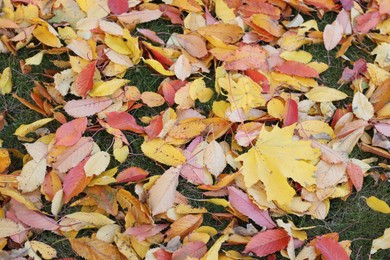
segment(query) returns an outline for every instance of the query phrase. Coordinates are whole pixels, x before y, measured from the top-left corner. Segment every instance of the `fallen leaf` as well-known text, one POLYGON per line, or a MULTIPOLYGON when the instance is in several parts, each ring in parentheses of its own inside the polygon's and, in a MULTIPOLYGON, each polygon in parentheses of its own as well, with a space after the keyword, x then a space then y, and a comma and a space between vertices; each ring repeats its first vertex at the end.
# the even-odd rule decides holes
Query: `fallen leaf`
POLYGON ((390 207, 385 201, 381 200, 374 196, 370 196, 372 197, 366 198, 366 202, 369 207, 373 210, 378 212, 386 214, 390 214, 390 207))
POLYGON ((156 138, 151 140, 145 140, 141 147, 142 152, 147 156, 157 161, 167 165, 173 166, 177 166, 183 164, 186 160, 181 150, 180 149, 166 143, 162 139, 156 138))
POLYGON ((260 232, 253 237, 251 239, 245 248, 244 253, 253 252, 258 256, 263 257, 281 250, 287 247, 288 243, 291 238, 284 229, 279 228, 260 232))

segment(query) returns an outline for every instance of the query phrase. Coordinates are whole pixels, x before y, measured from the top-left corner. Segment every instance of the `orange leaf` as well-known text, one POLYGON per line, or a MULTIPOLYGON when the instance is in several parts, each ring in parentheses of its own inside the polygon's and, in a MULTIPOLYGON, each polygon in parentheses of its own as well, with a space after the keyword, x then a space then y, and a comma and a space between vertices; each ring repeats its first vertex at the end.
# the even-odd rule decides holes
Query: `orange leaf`
POLYGON ((314 69, 303 63, 294 61, 284 61, 283 63, 276 66, 275 68, 278 72, 293 76, 297 76, 309 78, 314 77, 318 78, 319 76, 318 72, 314 69))
POLYGON ((144 131, 143 127, 139 126, 136 122, 135 118, 130 114, 126 112, 118 112, 114 111, 106 114, 106 120, 109 125, 114 128, 121 130, 128 130, 137 133, 144 133, 144 131))
POLYGON ((84 67, 76 79, 75 83, 74 83, 76 91, 81 97, 85 98, 88 91, 92 89, 93 88, 94 80, 94 76, 96 64, 95 60, 84 67))
POLYGON ((61 146, 71 146, 75 144, 79 141, 87 126, 87 122, 88 122, 86 117, 82 117, 71 121, 60 126, 57 130, 55 138, 56 140, 56 145, 61 146))
POLYGON ((63 196, 64 203, 68 203, 72 198, 82 192, 88 184, 91 181, 92 177, 87 177, 84 170, 84 165, 86 164, 87 160, 86 158, 85 160, 81 162, 76 166, 70 170, 64 178, 63 183, 64 198, 63 196))

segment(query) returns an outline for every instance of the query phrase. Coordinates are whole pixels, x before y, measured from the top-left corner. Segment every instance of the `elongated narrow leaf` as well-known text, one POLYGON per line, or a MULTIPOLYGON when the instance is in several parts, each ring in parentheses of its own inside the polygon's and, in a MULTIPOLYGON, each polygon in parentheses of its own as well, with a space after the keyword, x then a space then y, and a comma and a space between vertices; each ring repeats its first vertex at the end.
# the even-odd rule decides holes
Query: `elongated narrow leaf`
POLYGON ((318 249, 326 260, 336 259, 341 260, 349 260, 350 258, 344 249, 339 243, 332 239, 327 237, 321 237, 317 239, 317 241, 315 245, 316 249, 318 249))
POLYGON ((110 98, 102 97, 96 97, 98 98, 93 98, 82 100, 74 100, 68 101, 66 105, 64 107, 65 111, 71 116, 76 117, 81 117, 90 116, 95 114, 101 111, 106 108, 112 104, 112 100, 110 98))

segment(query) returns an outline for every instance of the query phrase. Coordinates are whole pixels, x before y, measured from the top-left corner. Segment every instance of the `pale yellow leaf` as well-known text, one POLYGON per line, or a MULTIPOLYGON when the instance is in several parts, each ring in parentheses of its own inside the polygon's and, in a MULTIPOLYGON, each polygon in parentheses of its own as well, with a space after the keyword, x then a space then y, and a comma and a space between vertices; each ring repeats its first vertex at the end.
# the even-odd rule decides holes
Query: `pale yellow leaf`
POLYGON ((213 95, 213 93, 212 89, 206 87, 206 85, 203 79, 204 78, 199 78, 190 83, 190 95, 191 99, 195 100, 200 99, 198 100, 202 103, 205 103, 209 101, 213 95))
POLYGON ((192 67, 189 60, 186 55, 182 54, 176 61, 176 62, 174 65, 174 72, 177 78, 183 81, 190 76, 192 71, 192 67))
POLYGON ((46 168, 47 164, 46 161, 46 157, 38 162, 32 160, 25 164, 20 175, 20 176, 16 177, 19 182, 17 187, 23 192, 30 192, 36 189, 43 183, 46 173, 46 168))
POLYGON ((386 214, 390 214, 390 207, 385 201, 381 200, 374 196, 370 196, 372 197, 366 198, 366 202, 367 204, 372 210, 386 214))
POLYGON ((348 97, 345 93, 338 90, 334 88, 325 87, 321 86, 318 86, 313 88, 307 93, 304 95, 310 100, 316 102, 329 102, 336 101, 344 99, 348 97))
POLYGON ((367 121, 373 117, 374 115, 374 110, 373 105, 372 105, 364 94, 360 92, 356 92, 353 99, 352 104, 352 108, 353 112, 356 116, 357 117, 367 121))
POLYGON ((53 198, 51 207, 51 211, 54 216, 57 216, 61 209, 63 205, 63 196, 64 194, 62 188, 55 193, 55 194, 53 198))
POLYGON ((225 168, 227 164, 226 161, 224 152, 221 146, 217 141, 213 140, 206 147, 204 151, 204 156, 203 161, 207 168, 213 175, 217 177, 225 168))
POLYGON ((390 228, 386 228, 388 229, 385 229, 384 234, 380 237, 376 239, 373 240, 371 249, 370 254, 375 254, 378 250, 383 249, 381 250, 389 249, 390 247, 390 228))
POLYGON ((96 238, 100 240, 105 242, 110 243, 114 242, 114 238, 116 233, 120 231, 120 226, 116 224, 109 224, 111 225, 106 225, 101 227, 97 232, 96 234, 96 238))
POLYGON ((149 192, 148 202, 152 211, 152 215, 156 215, 165 212, 172 207, 174 202, 179 179, 179 174, 182 167, 172 167, 162 174, 153 186, 149 192))
POLYGON ((224 23, 228 23, 230 21, 235 19, 235 15, 233 9, 229 8, 229 7, 225 1, 226 0, 215 0, 215 10, 217 17, 221 19, 224 23))
POLYGON ((12 75, 10 67, 6 67, 0 75, 0 94, 3 95, 10 93, 12 89, 12 75))
POLYGON ((110 156, 107 152, 103 151, 99 151, 91 156, 88 160, 84 166, 84 169, 86 176, 96 176, 100 175, 103 171, 105 171, 110 162, 110 156))
POLYGON ((117 232, 114 237, 114 240, 117 247, 120 252, 129 260, 139 260, 137 254, 133 248, 131 244, 130 237, 129 237, 122 233, 117 232))
POLYGON ((25 228, 20 224, 16 223, 13 221, 9 219, 4 218, 0 218, 0 238, 3 238, 11 236, 21 232, 25 230, 25 228))
POLYGON ((25 61, 25 65, 40 65, 42 61, 43 57, 43 55, 45 52, 46 51, 41 51, 39 52, 33 56, 26 59, 25 61))
POLYGON ((34 240, 29 242, 31 248, 34 252, 38 252, 42 257, 44 259, 52 259, 57 257, 57 251, 52 247, 44 243, 39 241, 34 240))
POLYGON ((285 109, 285 105, 283 101, 277 98, 272 98, 267 104, 267 110, 269 115, 275 118, 282 119, 284 115, 285 109))

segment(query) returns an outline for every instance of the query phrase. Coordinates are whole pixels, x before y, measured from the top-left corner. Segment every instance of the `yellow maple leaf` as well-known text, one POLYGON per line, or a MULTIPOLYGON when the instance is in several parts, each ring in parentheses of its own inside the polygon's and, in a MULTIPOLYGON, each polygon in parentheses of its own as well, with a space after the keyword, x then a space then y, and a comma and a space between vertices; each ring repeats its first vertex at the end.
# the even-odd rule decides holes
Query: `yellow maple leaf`
POLYGON ((227 92, 227 96, 228 100, 232 106, 234 110, 241 108, 243 109, 245 113, 248 113, 251 108, 253 108, 265 105, 266 102, 264 98, 261 93, 262 89, 260 86, 248 77, 246 76, 236 74, 234 75, 228 75, 224 78, 220 78, 218 83, 225 92, 227 92))
POLYGON ((237 160, 243 161, 242 172, 244 177, 245 185, 249 188, 260 180, 264 184, 268 201, 274 200, 280 204, 289 204, 295 194, 295 190, 290 185, 287 178, 291 178, 305 187, 315 184, 316 180, 314 174, 316 167, 310 162, 317 160, 320 154, 319 150, 311 148, 310 141, 293 141, 293 136, 295 124, 292 125, 281 129, 276 126, 273 130, 269 132, 263 128, 260 133, 255 146, 251 148, 248 152, 238 157, 237 160))

